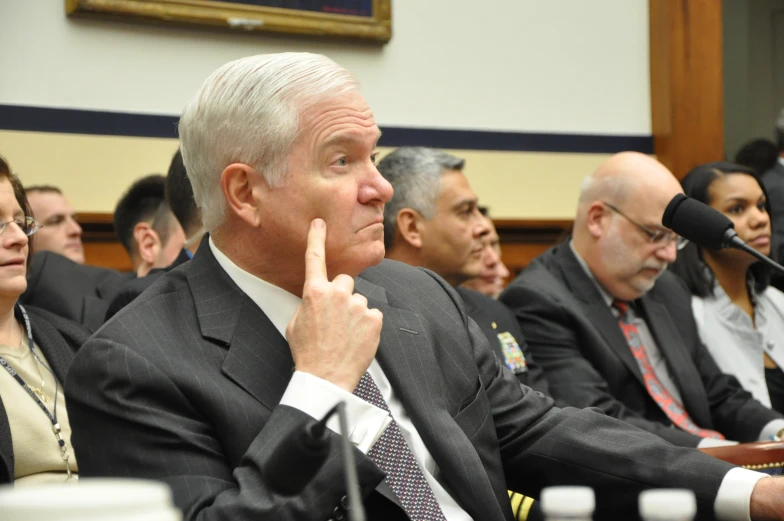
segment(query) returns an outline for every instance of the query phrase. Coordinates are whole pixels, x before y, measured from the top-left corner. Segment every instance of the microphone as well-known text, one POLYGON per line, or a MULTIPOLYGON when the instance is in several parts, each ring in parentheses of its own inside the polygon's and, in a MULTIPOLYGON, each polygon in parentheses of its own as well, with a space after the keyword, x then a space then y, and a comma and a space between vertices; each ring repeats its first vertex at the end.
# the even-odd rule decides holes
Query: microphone
POLYGON ((282 495, 292 496, 301 492, 314 478, 325 462, 329 454, 331 439, 327 431, 326 423, 334 414, 338 413, 341 435, 341 452, 349 506, 347 510, 349 521, 366 521, 365 513, 361 498, 352 446, 348 436, 348 427, 344 402, 339 402, 320 420, 308 419, 302 426, 298 435, 281 439, 272 451, 272 455, 264 466, 263 473, 271 478, 268 481, 271 489, 282 495), (287 479, 275 479, 275 477, 285 475, 287 479))
POLYGON ((675 196, 667 206, 662 218, 662 225, 701 247, 713 250, 732 248, 744 251, 762 261, 767 263, 780 272, 784 273, 784 266, 780 265, 765 255, 747 245, 738 235, 731 220, 723 214, 707 205, 680 193, 675 196))

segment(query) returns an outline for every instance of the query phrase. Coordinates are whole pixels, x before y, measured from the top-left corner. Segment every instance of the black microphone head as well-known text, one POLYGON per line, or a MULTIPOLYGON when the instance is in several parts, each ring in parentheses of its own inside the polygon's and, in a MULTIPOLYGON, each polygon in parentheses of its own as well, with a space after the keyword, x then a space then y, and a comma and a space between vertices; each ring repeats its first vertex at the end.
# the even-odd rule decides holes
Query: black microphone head
MULTIPOLYGON (((701 247, 718 250, 728 246, 727 230, 734 230, 734 225, 729 218, 707 205, 682 194, 677 194, 669 203, 662 217, 662 225, 701 247)), ((734 235, 734 231, 730 233, 734 235)))

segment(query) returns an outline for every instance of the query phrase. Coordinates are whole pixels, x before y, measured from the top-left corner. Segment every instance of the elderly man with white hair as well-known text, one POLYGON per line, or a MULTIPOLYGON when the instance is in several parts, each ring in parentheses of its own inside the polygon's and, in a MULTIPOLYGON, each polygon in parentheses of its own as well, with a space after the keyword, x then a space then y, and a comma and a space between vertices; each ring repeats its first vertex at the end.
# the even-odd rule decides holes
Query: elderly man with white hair
POLYGON ((513 520, 507 488, 537 496, 543 487, 565 483, 590 485, 597 491, 599 510, 630 518, 636 510, 638 492, 650 487, 686 487, 695 490, 702 518, 744 519, 750 512, 758 519, 781 519, 783 482, 773 478, 760 481, 753 492, 733 499, 733 474, 742 471, 691 449, 676 448, 654 436, 590 410, 555 409, 550 400, 524 387, 498 363, 482 334, 464 312, 458 296, 446 281, 430 272, 383 259, 383 208, 393 192, 374 165, 380 132, 352 74, 325 57, 307 54, 279 54, 245 58, 225 65, 212 74, 183 111, 180 127, 182 152, 208 234, 192 260, 162 276, 155 285, 109 321, 76 355, 65 386, 81 476, 119 476, 156 479, 169 483, 186 520, 344 519, 348 506, 335 422, 328 422, 330 446, 324 462, 311 479, 296 483, 298 468, 270 464, 282 444, 300 437, 304 426, 344 402, 364 505, 371 520, 513 520))

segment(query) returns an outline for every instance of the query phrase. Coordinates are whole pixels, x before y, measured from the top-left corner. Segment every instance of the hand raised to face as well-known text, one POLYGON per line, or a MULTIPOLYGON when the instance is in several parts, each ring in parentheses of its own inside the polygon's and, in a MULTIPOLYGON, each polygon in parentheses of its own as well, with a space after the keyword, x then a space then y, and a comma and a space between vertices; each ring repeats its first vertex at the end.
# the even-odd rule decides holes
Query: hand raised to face
POLYGON ((352 393, 372 361, 379 345, 383 316, 379 310, 368 308, 368 301, 364 296, 353 293, 354 281, 349 275, 339 274, 332 281, 328 280, 326 264, 325 247, 327 232, 326 223, 321 219, 313 219, 309 230, 305 258, 305 279, 302 296, 302 303, 287 327, 286 333, 294 361, 296 370, 306 372, 330 382, 352 393))

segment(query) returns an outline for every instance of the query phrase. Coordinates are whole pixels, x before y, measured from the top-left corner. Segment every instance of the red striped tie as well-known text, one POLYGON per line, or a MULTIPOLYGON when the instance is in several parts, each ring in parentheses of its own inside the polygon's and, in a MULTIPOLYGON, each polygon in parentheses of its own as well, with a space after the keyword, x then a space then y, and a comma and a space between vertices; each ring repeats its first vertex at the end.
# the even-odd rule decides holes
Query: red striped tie
POLYGON ((637 327, 632 320, 632 314, 627 303, 617 300, 612 303, 619 312, 619 325, 625 336, 631 351, 637 362, 647 389, 650 395, 663 411, 674 425, 687 432, 701 437, 708 438, 724 439, 723 435, 713 430, 701 428, 695 424, 684 408, 666 389, 659 380, 651 364, 637 327))

